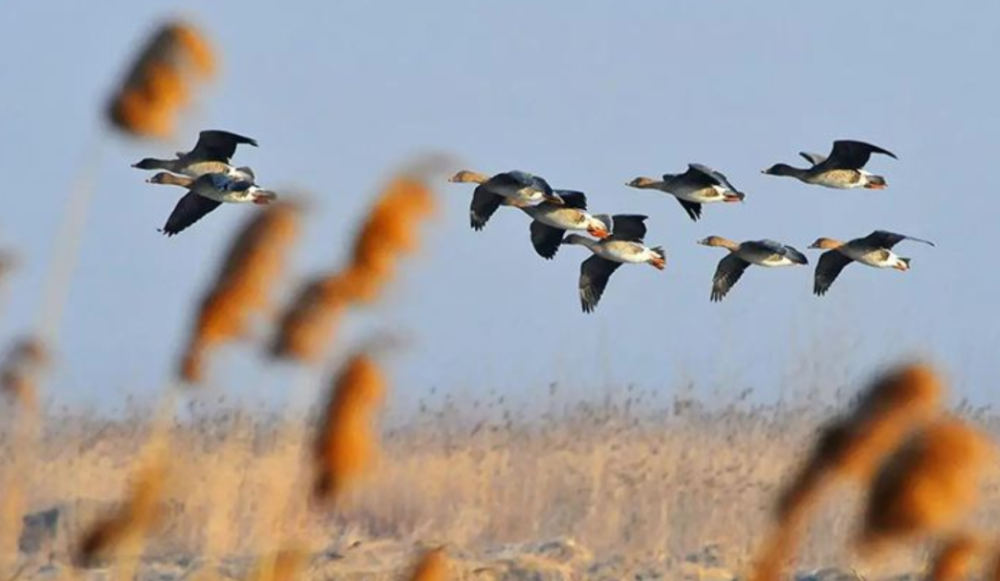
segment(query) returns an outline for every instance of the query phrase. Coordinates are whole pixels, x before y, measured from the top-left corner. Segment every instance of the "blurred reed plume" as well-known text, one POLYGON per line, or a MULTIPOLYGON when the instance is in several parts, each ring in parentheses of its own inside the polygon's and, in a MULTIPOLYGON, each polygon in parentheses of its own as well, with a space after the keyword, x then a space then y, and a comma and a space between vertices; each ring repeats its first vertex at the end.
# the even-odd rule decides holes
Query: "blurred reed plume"
POLYGON ((780 578, 784 565, 797 551, 797 544, 810 512, 825 490, 840 480, 852 480, 863 486, 867 484, 881 461, 896 448, 905 437, 933 417, 940 408, 944 387, 938 375, 929 366, 922 364, 909 364, 880 375, 859 397, 850 412, 830 421, 821 429, 813 448, 794 476, 780 491, 775 510, 774 530, 760 550, 751 579, 755 581, 773 581, 780 578))
POLYGON ((981 546, 980 540, 975 536, 964 532, 957 534, 946 540, 938 549, 933 558, 927 577, 931 581, 960 581, 968 578, 975 563, 981 546))
POLYGON ((926 427, 911 438, 883 463, 872 484, 868 499, 861 530, 856 540, 858 547, 866 553, 872 553, 892 542, 908 541, 918 536, 941 532, 965 515, 978 503, 982 472, 988 462, 995 459, 992 443, 986 435, 955 418, 944 418, 926 427))
POLYGON ((945 386, 933 368, 923 364, 911 364, 892 370, 879 377, 858 399, 851 412, 828 423, 821 431, 815 446, 797 474, 780 494, 776 510, 778 521, 796 521, 799 512, 806 511, 825 487, 837 479, 851 479, 862 485, 866 484, 881 461, 912 431, 933 417, 940 408, 945 386))
POLYGON ((294 581, 305 567, 308 555, 301 547, 291 546, 264 555, 258 560, 248 577, 247 581, 294 581))
POLYGON ((24 337, 15 342, 5 356, 3 365, 0 369, 0 392, 23 407, 33 410, 37 409, 37 401, 38 395, 37 382, 39 377, 49 360, 48 353, 41 341, 33 337, 24 337))
POLYGON ((449 566, 447 557, 444 546, 435 548, 425 551, 416 562, 409 577, 409 581, 446 581, 449 577, 449 566))
POLYGON ((313 444, 312 452, 314 468, 312 498, 320 503, 333 504, 340 500, 346 491, 371 469, 377 456, 379 438, 374 425, 375 416, 384 402, 387 382, 381 370, 371 354, 360 351, 349 359, 340 373, 334 380, 313 444))
POLYGON ((216 71, 216 56, 205 38, 187 23, 170 22, 157 29, 138 54, 120 86, 111 97, 107 112, 108 119, 113 126, 126 133, 141 137, 164 138, 173 134, 179 110, 189 101, 193 82, 213 76, 216 71))
POLYGON ((285 264, 292 247, 298 236, 301 212, 299 206, 293 202, 284 201, 268 205, 266 209, 256 213, 237 234, 226 254, 221 271, 203 299, 188 342, 181 359, 179 378, 189 383, 200 383, 204 378, 204 361, 213 349, 226 342, 242 338, 247 334, 251 316, 255 313, 270 312, 272 305, 272 292, 276 283, 280 282, 285 264))
POLYGON ((271 348, 272 355, 279 358, 287 358, 314 364, 324 355, 326 346, 340 316, 348 306, 375 301, 394 274, 400 258, 418 248, 417 228, 434 210, 436 206, 434 194, 427 181, 416 172, 402 174, 392 179, 380 195, 356 236, 349 264, 339 272, 315 278, 304 285, 283 316, 279 329, 271 348))
POLYGON ((132 485, 128 499, 113 513, 93 523, 81 537, 75 551, 74 562, 78 567, 92 567, 121 555, 133 559, 137 558, 145 536, 160 524, 162 507, 161 500, 166 474, 162 464, 154 464, 138 474, 132 485))

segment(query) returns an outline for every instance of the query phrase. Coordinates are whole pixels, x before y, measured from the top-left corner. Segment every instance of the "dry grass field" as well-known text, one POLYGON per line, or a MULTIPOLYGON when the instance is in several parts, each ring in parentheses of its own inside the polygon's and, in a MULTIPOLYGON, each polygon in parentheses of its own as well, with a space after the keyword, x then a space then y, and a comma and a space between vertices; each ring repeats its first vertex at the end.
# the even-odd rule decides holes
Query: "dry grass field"
MULTIPOLYGON (((564 404, 553 396, 532 416, 508 408, 499 401, 458 404, 447 399, 426 405, 406 424, 383 427, 381 454, 373 471, 337 511, 311 512, 295 527, 311 555, 308 577, 396 578, 420 547, 445 545, 461 578, 487 575, 531 579, 551 568, 554 578, 620 578, 628 572, 703 577, 744 575, 766 531, 776 492, 806 449, 818 426, 836 410, 816 405, 761 407, 742 405, 711 409, 695 401, 651 402, 635 391, 598 404, 564 404)), ((282 545, 287 524, 289 490, 308 490, 306 458, 297 445, 305 418, 284 421, 220 404, 198 409, 172 426, 171 481, 163 498, 165 517, 145 550, 145 568, 165 578, 186 577, 201 569, 242 579, 257 557, 282 545)), ((21 563, 49 575, 68 570, 72 545, 86 527, 124 495, 150 431, 150 415, 138 410, 116 420, 52 414, 26 472, 28 525, 21 541, 21 563)), ((860 514, 859 494, 847 486, 825 502, 802 545, 797 570, 832 567, 879 577, 922 569, 924 547, 863 563, 844 549, 860 514)), ((993 478, 976 519, 987 525, 996 516, 998 478, 993 478)), ((964 416, 996 435, 1000 420, 988 410, 966 410, 964 416)), ((9 428, 3 434, 2 474, 9 478, 13 453, 9 428)))

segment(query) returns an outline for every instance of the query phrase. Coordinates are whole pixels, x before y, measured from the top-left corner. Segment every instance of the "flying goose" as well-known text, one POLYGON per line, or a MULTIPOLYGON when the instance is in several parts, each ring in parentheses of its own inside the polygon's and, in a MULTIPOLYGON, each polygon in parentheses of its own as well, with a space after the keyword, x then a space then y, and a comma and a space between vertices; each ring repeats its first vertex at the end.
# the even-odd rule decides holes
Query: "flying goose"
POLYGON ((714 276, 710 299, 714 302, 721 301, 738 281, 745 271, 751 264, 767 267, 779 267, 808 264, 807 258, 800 252, 794 248, 772 240, 746 241, 742 243, 736 243, 720 236, 710 236, 697 243, 705 246, 726 248, 730 253, 720 260, 714 276))
POLYGON ((683 174, 665 174, 660 181, 645 177, 638 177, 625 185, 641 189, 656 189, 675 196, 692 220, 697 221, 701 216, 702 204, 720 202, 739 202, 744 200, 745 194, 737 190, 728 180, 725 175, 702 164, 691 163, 683 174))
POLYGON ((799 154, 813 165, 809 168, 796 168, 782 163, 776 164, 762 171, 763 174, 793 177, 805 183, 838 189, 864 188, 869 189, 883 189, 888 186, 884 177, 872 174, 862 169, 869 160, 873 153, 885 154, 895 159, 896 155, 880 147, 859 141, 839 140, 834 142, 831 154, 827 157, 815 153, 801 152, 799 154))
POLYGON ((905 272, 910 269, 910 259, 898 256, 891 249, 902 240, 911 240, 934 246, 933 242, 887 231, 877 230, 867 236, 844 243, 830 238, 819 238, 808 248, 828 250, 821 255, 816 267, 814 283, 814 294, 821 296, 827 292, 845 266, 854 261, 876 268, 890 268, 905 272))
POLYGON ((470 219, 472 228, 478 231, 483 229, 490 218, 501 204, 522 207, 545 201, 555 204, 562 204, 561 199, 543 178, 521 171, 511 171, 497 174, 491 177, 473 171, 462 170, 448 180, 453 183, 473 183, 478 184, 474 192, 470 209, 470 219))
POLYGON ((208 173, 195 178, 162 172, 156 174, 146 182, 150 183, 180 186, 189 190, 179 201, 161 231, 169 237, 177 234, 196 222, 223 203, 244 203, 267 204, 278 198, 276 193, 261 188, 255 184, 253 172, 248 168, 230 168, 226 173, 208 173))
POLYGON ((258 145, 255 139, 220 130, 206 130, 200 132, 198 141, 193 149, 188 152, 177 152, 175 159, 164 159, 146 158, 132 165, 134 168, 146 170, 165 170, 195 178, 207 173, 225 172, 229 162, 239 144, 258 145))
POLYGON ((562 243, 564 235, 567 230, 585 231, 596 238, 603 239, 609 236, 611 218, 606 215, 592 215, 587 212, 587 200, 584 192, 565 190, 557 190, 553 192, 562 199, 563 205, 546 202, 531 206, 521 206, 522 210, 532 218, 530 226, 531 241, 537 253, 545 259, 550 259, 554 257, 562 243))
POLYGON ((647 263, 662 271, 666 264, 665 250, 661 247, 647 247, 643 242, 647 229, 644 222, 648 217, 641 215, 616 215, 611 218, 612 235, 602 240, 595 240, 576 234, 568 234, 562 243, 586 246, 594 255, 582 262, 579 281, 579 292, 583 312, 594 312, 612 274, 623 262, 636 264, 647 263))

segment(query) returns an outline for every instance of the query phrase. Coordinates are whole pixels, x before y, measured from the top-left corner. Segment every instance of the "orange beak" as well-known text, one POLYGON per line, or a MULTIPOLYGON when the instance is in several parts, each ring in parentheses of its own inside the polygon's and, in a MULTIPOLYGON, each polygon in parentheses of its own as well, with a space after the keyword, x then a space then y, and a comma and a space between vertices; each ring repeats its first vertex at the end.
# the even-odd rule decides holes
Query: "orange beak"
POLYGON ((864 185, 865 189, 882 190, 887 188, 887 184, 883 183, 879 184, 872 184, 871 183, 864 185))
POLYGON ((657 269, 661 271, 665 269, 665 265, 666 263, 665 259, 659 258, 655 258, 649 263, 657 269))
POLYGON ((599 239, 605 239, 610 235, 608 231, 604 229, 590 228, 592 229, 588 229, 588 234, 595 237, 599 239))

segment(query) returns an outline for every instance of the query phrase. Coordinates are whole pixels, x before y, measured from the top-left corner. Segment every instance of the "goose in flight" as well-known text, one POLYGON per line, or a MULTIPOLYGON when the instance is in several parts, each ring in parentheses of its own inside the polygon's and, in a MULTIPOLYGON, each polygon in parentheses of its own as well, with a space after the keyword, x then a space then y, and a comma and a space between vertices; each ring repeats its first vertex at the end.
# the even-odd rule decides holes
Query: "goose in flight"
POLYGON ((595 310, 608 283, 610 277, 620 265, 625 263, 638 264, 647 263, 662 271, 666 264, 666 256, 663 247, 647 247, 643 242, 647 229, 644 223, 648 216, 640 215, 614 215, 611 219, 611 236, 600 240, 594 240, 578 234, 568 234, 562 243, 585 246, 594 254, 583 262, 580 269, 579 292, 583 311, 589 313, 595 310))
POLYGON ((837 189, 865 188, 870 189, 883 189, 888 186, 884 177, 872 174, 862 169, 867 163, 873 153, 877 153, 887 155, 895 159, 896 155, 889 151, 877 146, 863 142, 848 140, 839 140, 834 142, 830 155, 826 157, 815 153, 801 152, 800 155, 812 164, 810 168, 796 168, 782 163, 776 164, 762 171, 763 174, 792 177, 806 183, 837 189))
POLYGON ((730 253, 720 260, 714 276, 710 298, 712 302, 721 301, 738 281, 750 264, 766 267, 780 267, 809 264, 807 258, 800 252, 794 248, 772 240, 746 241, 742 243, 737 243, 719 236, 710 236, 697 243, 705 246, 726 248, 730 253))
POLYGON ((195 178, 207 173, 224 173, 239 144, 248 144, 256 147, 258 143, 254 139, 229 132, 220 130, 206 130, 200 132, 198 140, 194 148, 187 152, 177 152, 175 159, 165 159, 145 158, 131 166, 135 168, 146 170, 164 170, 195 178))
POLYGON ((584 192, 565 190, 556 190, 553 192, 562 199, 563 204, 555 204, 546 201, 535 205, 520 207, 523 211, 531 217, 530 234, 532 244, 539 255, 546 259, 553 258, 561 245, 566 231, 585 231, 590 235, 600 239, 608 238, 612 220, 606 215, 592 215, 587 212, 587 200, 584 192))
POLYGON ((156 173, 147 183, 179 186, 189 190, 178 202, 161 231, 168 236, 173 236, 187 228, 224 203, 244 203, 267 204, 277 199, 277 194, 261 188, 254 183, 254 175, 250 168, 230 168, 226 173, 208 173, 195 178, 180 176, 165 172, 156 173))
POLYGON ((477 183, 470 207, 470 219, 472 228, 478 231, 483 229, 490 218, 501 205, 522 207, 539 203, 543 201, 558 205, 562 204, 562 200, 544 179, 529 173, 516 170, 497 174, 491 177, 473 171, 462 170, 448 180, 453 183, 477 183))
POLYGON ((910 240, 934 246, 934 243, 927 240, 881 230, 877 230, 867 236, 851 240, 846 243, 829 238, 818 238, 809 248, 827 250, 820 257, 817 264, 814 281, 814 294, 821 296, 825 294, 843 269, 852 262, 856 262, 877 268, 890 268, 905 272, 910 269, 910 259, 898 256, 891 249, 902 240, 910 240))
POLYGON ((697 221, 701 216, 702 204, 721 202, 740 202, 744 200, 745 194, 737 190, 728 180, 725 175, 704 165, 691 163, 683 174, 664 174, 661 181, 646 177, 639 177, 625 184, 630 187, 642 189, 655 189, 674 196, 692 220, 697 221))

